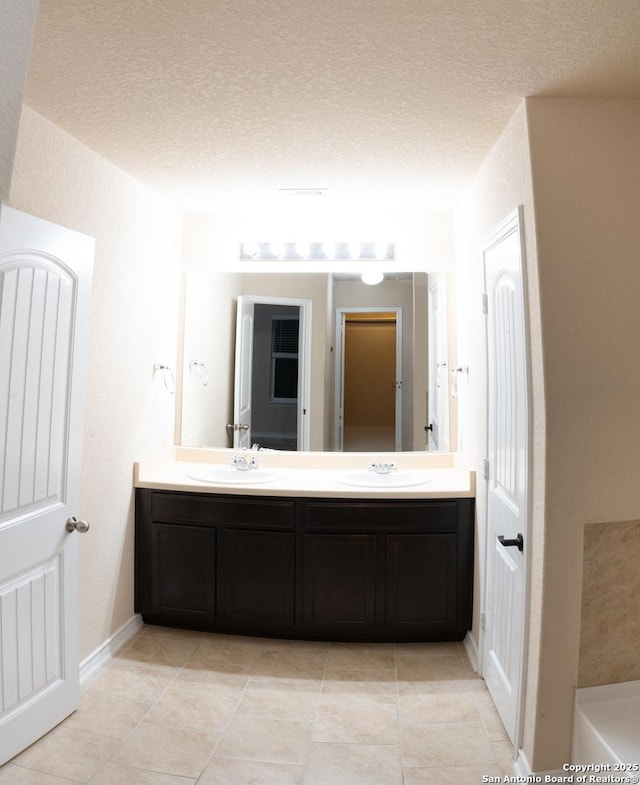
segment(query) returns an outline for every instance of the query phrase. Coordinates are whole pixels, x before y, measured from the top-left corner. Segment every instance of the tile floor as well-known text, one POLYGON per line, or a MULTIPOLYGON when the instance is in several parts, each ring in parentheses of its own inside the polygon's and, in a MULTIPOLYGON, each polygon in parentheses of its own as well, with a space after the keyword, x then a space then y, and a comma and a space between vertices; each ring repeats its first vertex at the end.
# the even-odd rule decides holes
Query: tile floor
POLYGON ((80 710, 0 770, 0 785, 197 785, 478 785, 484 775, 511 775, 511 747, 484 684, 471 669, 461 644, 341 644, 255 639, 144 626, 139 634, 83 686, 80 710))

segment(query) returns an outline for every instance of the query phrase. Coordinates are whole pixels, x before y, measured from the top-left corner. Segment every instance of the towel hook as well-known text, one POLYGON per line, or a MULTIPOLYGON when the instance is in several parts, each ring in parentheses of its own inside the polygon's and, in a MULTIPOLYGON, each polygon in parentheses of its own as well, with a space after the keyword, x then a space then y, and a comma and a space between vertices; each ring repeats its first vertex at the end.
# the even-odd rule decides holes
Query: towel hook
POLYGON ((173 371, 170 366, 155 362, 154 365, 154 375, 161 370, 164 386, 168 393, 172 395, 175 393, 175 379, 173 371))
POLYGON ((194 367, 197 368, 199 378, 203 386, 207 387, 209 380, 208 375, 205 364, 202 362, 194 360, 189 360, 188 362, 190 373, 194 367))

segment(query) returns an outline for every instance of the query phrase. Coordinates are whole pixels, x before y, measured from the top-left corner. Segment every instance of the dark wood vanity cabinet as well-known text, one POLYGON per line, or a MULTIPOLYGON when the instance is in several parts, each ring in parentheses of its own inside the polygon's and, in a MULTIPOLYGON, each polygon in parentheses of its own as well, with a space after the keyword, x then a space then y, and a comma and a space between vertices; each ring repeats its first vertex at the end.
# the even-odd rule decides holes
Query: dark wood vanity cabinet
POLYGON ((138 489, 136 493, 136 610, 150 623, 257 635, 320 639, 376 641, 403 640, 454 640, 463 638, 471 623, 473 567, 473 499, 422 500, 303 499, 187 493, 138 489))

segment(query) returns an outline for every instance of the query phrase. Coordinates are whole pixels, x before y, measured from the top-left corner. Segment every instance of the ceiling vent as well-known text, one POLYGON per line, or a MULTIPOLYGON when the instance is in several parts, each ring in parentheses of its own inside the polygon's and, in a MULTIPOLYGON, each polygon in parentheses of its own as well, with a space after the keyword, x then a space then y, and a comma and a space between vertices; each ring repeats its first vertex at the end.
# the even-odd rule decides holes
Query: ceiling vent
POLYGON ((311 197, 316 198, 322 197, 327 195, 328 189, 326 188, 281 188, 277 190, 281 195, 289 197, 303 197, 307 198, 311 197))

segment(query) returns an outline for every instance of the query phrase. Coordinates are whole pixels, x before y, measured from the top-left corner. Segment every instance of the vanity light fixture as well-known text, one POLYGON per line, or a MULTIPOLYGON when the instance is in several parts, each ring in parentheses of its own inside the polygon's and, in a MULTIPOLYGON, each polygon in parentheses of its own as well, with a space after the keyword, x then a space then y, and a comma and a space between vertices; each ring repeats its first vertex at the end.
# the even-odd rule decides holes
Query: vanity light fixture
POLYGON ((271 242, 245 242, 240 245, 240 261, 299 261, 303 260, 326 261, 395 261, 395 244, 391 242, 372 241, 368 242, 358 241, 311 241, 283 242, 273 241, 271 242))
POLYGON ((382 282, 384 278, 383 272, 373 271, 366 271, 362 273, 361 278, 362 282, 368 285, 374 285, 378 284, 382 282))

